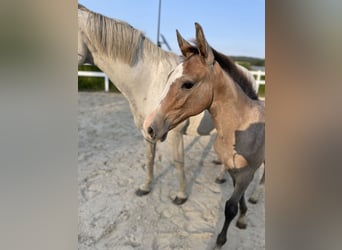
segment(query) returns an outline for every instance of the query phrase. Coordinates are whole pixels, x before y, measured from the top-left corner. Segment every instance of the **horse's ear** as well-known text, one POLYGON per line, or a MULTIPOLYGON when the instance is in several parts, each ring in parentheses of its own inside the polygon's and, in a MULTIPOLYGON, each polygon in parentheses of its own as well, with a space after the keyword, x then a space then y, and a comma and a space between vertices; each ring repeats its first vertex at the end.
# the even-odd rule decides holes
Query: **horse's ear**
POLYGON ((198 23, 195 23, 196 33, 196 38, 197 44, 199 51, 200 55, 206 60, 207 64, 212 65, 214 62, 214 56, 211 48, 207 42, 202 28, 198 23))
POLYGON ((194 46, 193 46, 181 36, 178 30, 176 30, 178 44, 181 51, 183 55, 183 56, 188 57, 193 54, 196 50, 194 46))

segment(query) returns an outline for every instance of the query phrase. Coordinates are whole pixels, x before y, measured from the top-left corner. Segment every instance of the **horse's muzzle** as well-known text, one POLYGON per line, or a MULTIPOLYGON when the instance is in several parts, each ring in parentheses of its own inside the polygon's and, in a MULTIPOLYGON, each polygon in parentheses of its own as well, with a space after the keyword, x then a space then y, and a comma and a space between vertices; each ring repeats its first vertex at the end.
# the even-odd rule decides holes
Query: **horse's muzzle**
POLYGON ((155 140, 153 141, 160 139, 161 142, 163 142, 167 137, 168 132, 163 133, 160 137, 158 135, 156 131, 151 124, 147 129, 147 132, 152 140, 155 140))
POLYGON ((155 140, 156 136, 156 134, 154 130, 150 125, 147 129, 147 133, 150 135, 151 139, 155 140))

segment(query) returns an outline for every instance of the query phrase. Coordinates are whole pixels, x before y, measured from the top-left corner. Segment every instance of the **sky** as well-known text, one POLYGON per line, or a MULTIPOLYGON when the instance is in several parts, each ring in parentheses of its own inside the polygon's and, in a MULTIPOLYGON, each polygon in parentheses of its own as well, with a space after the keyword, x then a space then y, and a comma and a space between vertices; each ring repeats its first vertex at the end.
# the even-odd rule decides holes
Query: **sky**
MULTIPOLYGON (((173 52, 180 54, 177 42, 176 33, 177 28, 185 39, 191 39, 195 37, 195 28, 194 23, 197 22, 202 26, 207 40, 210 45, 217 50, 225 54, 233 56, 248 56, 261 58, 265 58, 265 0, 168 0, 161 0, 160 33, 165 37, 173 52)), ((158 14, 159 0, 79 0, 78 2, 91 10, 106 16, 122 20, 127 22, 137 29, 143 31, 148 38, 157 43, 158 14)), ((162 48, 167 50, 166 46, 162 43, 162 48)))

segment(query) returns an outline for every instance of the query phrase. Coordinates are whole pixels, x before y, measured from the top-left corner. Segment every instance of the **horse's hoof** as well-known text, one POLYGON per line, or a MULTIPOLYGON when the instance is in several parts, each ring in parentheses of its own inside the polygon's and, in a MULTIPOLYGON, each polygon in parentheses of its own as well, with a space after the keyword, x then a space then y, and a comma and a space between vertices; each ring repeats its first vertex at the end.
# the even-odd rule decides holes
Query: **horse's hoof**
POLYGON ((236 223, 236 227, 238 227, 240 229, 246 229, 247 228, 247 224, 243 222, 237 221, 236 223))
POLYGON ((141 190, 140 188, 136 190, 135 193, 136 195, 140 197, 146 195, 150 193, 150 191, 141 190))
POLYGON ((226 182, 226 179, 222 178, 224 179, 216 178, 215 181, 217 184, 222 184, 226 182))
POLYGON ((220 165, 223 163, 219 160, 213 160, 212 163, 214 163, 216 165, 220 165))
POLYGON ((187 198, 180 198, 176 196, 176 197, 173 201, 173 203, 177 205, 181 205, 185 203, 187 200, 187 198))
POLYGON ((219 249, 220 248, 225 244, 227 240, 225 235, 219 234, 216 241, 216 245, 219 249))
POLYGON ((258 200, 258 199, 251 197, 248 199, 249 203, 253 204, 257 204, 258 200))

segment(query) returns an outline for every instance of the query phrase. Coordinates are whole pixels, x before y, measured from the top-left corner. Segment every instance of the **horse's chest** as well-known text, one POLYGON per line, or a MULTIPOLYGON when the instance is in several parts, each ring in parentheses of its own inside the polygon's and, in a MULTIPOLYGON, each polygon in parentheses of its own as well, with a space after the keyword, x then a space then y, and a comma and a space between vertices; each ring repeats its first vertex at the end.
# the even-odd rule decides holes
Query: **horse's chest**
POLYGON ((214 147, 221 160, 225 165, 227 169, 240 168, 244 167, 248 165, 253 166, 260 165, 260 161, 263 161, 264 155, 264 124, 254 124, 243 130, 237 130, 233 132, 228 135, 222 135, 218 134, 214 144, 214 147), (258 126, 256 130, 256 126, 258 126))
POLYGON ((231 137, 233 136, 227 137, 218 135, 216 138, 214 145, 214 148, 220 159, 224 164, 226 167, 231 168, 239 168, 244 166, 247 164, 240 164, 242 163, 236 164, 234 162, 234 158, 237 152, 234 149, 234 138, 231 137))

